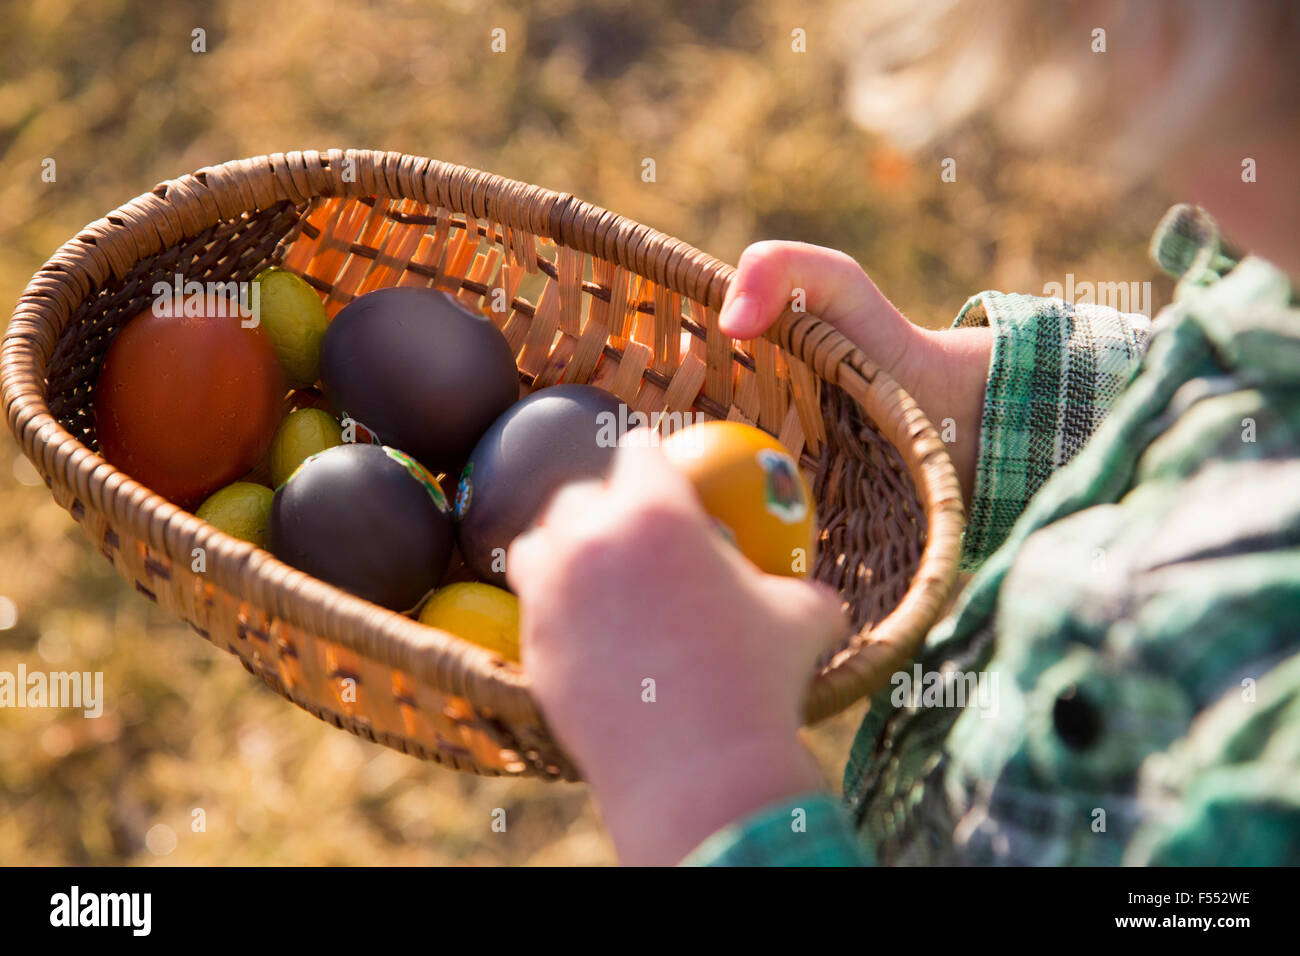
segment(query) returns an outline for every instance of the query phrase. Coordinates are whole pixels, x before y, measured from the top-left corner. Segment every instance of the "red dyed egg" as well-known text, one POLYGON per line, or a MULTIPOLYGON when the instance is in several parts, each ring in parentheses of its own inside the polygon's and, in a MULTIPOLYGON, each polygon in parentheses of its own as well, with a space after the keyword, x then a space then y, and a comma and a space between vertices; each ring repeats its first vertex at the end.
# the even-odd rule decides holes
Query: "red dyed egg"
POLYGON ((115 466, 177 505, 191 509, 213 492, 246 474, 266 456, 278 425, 285 413, 286 383, 269 336, 260 326, 246 327, 232 305, 211 298, 187 302, 185 311, 202 314, 171 315, 171 309, 147 310, 128 322, 111 343, 95 387, 95 417, 101 454, 115 466))

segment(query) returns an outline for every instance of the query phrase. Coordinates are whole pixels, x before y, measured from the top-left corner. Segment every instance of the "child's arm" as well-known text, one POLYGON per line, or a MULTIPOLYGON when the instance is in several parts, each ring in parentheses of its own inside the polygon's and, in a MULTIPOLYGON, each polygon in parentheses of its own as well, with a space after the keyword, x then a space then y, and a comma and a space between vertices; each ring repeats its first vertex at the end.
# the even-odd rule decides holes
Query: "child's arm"
POLYGON ((982 292, 965 304, 953 329, 932 332, 912 325, 879 291, 857 263, 844 253, 800 243, 771 241, 752 244, 742 256, 719 321, 724 331, 743 339, 761 334, 789 305, 793 290, 805 291, 807 311, 833 325, 894 377, 915 399, 947 443, 969 508, 962 565, 971 571, 997 549, 1042 483, 1070 460, 1107 415, 1116 398, 1136 370, 1145 348, 1148 320, 1143 316, 1034 296, 982 292))

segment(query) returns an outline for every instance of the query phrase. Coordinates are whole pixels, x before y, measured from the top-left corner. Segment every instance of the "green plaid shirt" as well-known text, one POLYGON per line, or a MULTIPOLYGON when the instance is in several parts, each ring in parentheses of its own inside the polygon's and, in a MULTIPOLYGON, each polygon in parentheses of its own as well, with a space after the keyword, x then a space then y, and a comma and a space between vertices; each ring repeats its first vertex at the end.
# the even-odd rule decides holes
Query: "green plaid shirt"
POLYGON ((963 558, 978 571, 950 616, 931 631, 913 670, 873 699, 845 769, 843 804, 824 792, 774 806, 716 833, 684 861, 693 864, 1300 864, 1300 318, 1287 277, 1265 261, 1226 253, 1213 221, 1198 208, 1179 205, 1164 218, 1151 244, 1156 261, 1179 280, 1173 303, 1151 324, 1106 308, 988 292, 969 301, 956 324, 989 324, 996 336, 980 437, 980 457, 963 558))

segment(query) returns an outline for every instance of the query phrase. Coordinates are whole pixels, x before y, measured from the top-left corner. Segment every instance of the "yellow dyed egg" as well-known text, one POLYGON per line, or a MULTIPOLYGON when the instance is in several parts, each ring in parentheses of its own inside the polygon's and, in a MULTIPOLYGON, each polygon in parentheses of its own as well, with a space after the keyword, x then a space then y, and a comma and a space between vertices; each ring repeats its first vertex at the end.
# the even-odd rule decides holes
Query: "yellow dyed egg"
POLYGON ((436 591, 425 604, 419 616, 420 623, 445 631, 470 642, 494 651, 509 661, 519 662, 519 605, 516 596, 503 589, 479 582, 457 582, 436 591))
POLYGON ((816 522, 813 499, 793 457, 774 437, 755 427, 735 422, 715 421, 696 424, 672 433, 661 446, 669 459, 692 483, 704 507, 725 534, 748 559, 767 573, 806 578, 811 572, 814 557, 816 522))

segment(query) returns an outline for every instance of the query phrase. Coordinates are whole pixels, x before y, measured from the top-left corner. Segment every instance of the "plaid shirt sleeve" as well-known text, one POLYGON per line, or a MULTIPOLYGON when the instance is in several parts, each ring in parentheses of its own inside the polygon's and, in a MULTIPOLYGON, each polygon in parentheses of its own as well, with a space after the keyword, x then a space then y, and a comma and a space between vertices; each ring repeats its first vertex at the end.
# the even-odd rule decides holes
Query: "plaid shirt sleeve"
POLYGON ((718 831, 709 837, 681 863, 685 866, 860 866, 872 864, 868 852, 856 837, 842 802, 826 791, 806 794, 759 811, 718 831))
POLYGON ((1058 299, 985 291, 971 298, 960 312, 954 327, 989 326, 994 336, 979 443, 977 469, 962 558, 963 570, 974 571, 1004 540, 1034 494, 1053 473, 1070 461, 1100 424, 1138 366, 1146 344, 1150 321, 1145 316, 1091 304, 1070 304, 1058 299))

